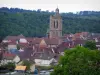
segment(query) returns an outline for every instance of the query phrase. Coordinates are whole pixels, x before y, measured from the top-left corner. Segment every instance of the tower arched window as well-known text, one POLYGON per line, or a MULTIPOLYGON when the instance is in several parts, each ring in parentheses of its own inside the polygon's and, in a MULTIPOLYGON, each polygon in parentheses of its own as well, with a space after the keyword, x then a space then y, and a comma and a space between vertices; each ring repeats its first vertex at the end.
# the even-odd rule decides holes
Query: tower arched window
POLYGON ((58 21, 56 21, 56 28, 58 28, 58 21))
POLYGON ((56 27, 55 20, 54 22, 54 29, 56 27))
POLYGON ((58 28, 58 21, 54 21, 54 28, 58 28))

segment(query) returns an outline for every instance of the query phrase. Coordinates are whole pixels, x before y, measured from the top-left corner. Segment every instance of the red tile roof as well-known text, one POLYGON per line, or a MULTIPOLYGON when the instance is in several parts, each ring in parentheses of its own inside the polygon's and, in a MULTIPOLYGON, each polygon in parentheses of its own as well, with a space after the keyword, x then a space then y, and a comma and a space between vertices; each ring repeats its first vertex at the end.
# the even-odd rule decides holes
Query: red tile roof
POLYGON ((12 42, 8 42, 8 45, 16 45, 16 41, 10 41, 12 42))
POLYGON ((5 52, 3 55, 3 59, 9 59, 7 60, 12 59, 17 55, 13 54, 9 53, 10 52, 5 52))
POLYGON ((27 38, 28 41, 32 41, 33 44, 40 44, 41 40, 44 39, 46 43, 46 44, 53 45, 58 45, 59 43, 59 39, 57 38, 27 38))
POLYGON ((21 35, 15 36, 8 36, 3 40, 17 40, 21 38, 25 38, 22 34, 21 35))

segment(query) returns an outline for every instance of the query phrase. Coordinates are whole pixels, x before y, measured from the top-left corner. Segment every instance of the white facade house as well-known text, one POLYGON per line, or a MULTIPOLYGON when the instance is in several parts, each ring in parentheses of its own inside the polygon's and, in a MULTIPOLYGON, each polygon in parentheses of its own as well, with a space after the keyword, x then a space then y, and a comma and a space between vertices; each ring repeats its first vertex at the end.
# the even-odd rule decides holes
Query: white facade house
POLYGON ((30 71, 33 72, 35 71, 35 64, 32 64, 30 67, 30 71))
POLYGON ((36 65, 43 66, 49 66, 50 64, 50 60, 37 59, 35 59, 35 61, 36 65))
POLYGON ((43 66, 51 66, 49 65, 53 62, 58 62, 53 58, 49 60, 39 59, 35 59, 35 61, 36 65, 43 66))
POLYGON ((6 40, 1 41, 4 43, 8 43, 10 41, 6 40))
POLYGON ((16 55, 14 59, 13 58, 13 62, 18 63, 20 61, 20 57, 16 55))
POLYGON ((27 43, 27 40, 24 38, 20 38, 19 41, 21 43, 27 43))
POLYGON ((8 59, 6 58, 2 59, 0 65, 3 65, 9 63, 9 62, 13 62, 17 64, 20 60, 19 56, 16 55, 16 56, 9 59, 8 57, 8 59))
POLYGON ((13 49, 17 49, 17 45, 12 44, 10 45, 9 43, 8 48, 8 50, 13 49))

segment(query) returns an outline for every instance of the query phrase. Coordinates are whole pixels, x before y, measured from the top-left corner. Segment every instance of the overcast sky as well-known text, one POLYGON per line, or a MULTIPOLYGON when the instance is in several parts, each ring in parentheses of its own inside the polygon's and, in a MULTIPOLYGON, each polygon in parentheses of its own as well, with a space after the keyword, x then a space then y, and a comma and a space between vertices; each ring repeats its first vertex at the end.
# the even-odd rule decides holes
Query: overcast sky
POLYGON ((16 8, 21 8, 26 9, 35 10, 39 9, 44 10, 54 11, 57 7, 57 5, 60 10, 60 12, 74 12, 87 10, 100 11, 100 0, 0 0, 0 7, 7 7, 11 8, 12 7, 13 8, 18 7, 16 8))

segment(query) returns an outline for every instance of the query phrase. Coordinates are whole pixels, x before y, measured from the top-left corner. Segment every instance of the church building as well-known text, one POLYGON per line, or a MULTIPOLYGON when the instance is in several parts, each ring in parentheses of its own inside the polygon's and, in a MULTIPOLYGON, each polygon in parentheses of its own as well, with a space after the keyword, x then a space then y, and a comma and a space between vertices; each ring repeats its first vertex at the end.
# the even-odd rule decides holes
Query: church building
POLYGON ((59 13, 59 9, 57 8, 56 7, 55 13, 56 14, 52 16, 51 14, 50 19, 49 31, 48 36, 49 34, 49 38, 61 38, 62 36, 62 19, 59 13))

